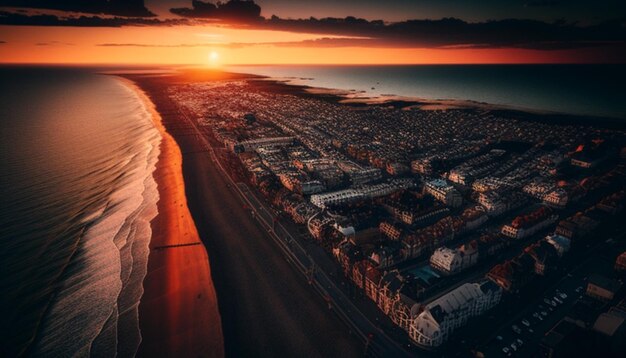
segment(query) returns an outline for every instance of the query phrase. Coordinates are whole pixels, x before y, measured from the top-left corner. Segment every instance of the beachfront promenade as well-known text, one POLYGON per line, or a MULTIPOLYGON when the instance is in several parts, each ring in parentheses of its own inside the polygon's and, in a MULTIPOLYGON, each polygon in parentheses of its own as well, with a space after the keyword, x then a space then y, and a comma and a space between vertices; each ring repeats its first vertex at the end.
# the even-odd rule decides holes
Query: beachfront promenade
POLYGON ((396 357, 409 356, 406 352, 365 316, 351 301, 320 266, 300 243, 293 233, 286 229, 275 212, 264 204, 245 183, 235 183, 216 157, 215 152, 194 123, 196 129, 214 163, 218 166, 224 175, 231 183, 242 201, 246 203, 253 217, 260 222, 280 249, 298 271, 303 274, 307 280, 337 314, 365 344, 366 355, 386 357, 396 357))
POLYGON ((312 293, 310 284, 288 262, 272 240, 268 240, 268 233, 257 220, 252 220, 250 212, 238 198, 233 185, 214 162, 205 138, 200 132, 163 93, 161 84, 147 80, 139 83, 149 93, 161 114, 168 131, 176 140, 183 154, 183 172, 189 207, 203 242, 209 253, 213 281, 216 288, 224 336, 225 356, 296 356, 319 357, 332 356, 355 357, 363 356, 364 346, 328 309, 327 303, 312 293))
POLYGON ((364 352, 366 356, 397 357, 409 356, 408 352, 402 349, 398 343, 393 340, 364 315, 329 277, 329 273, 316 263, 312 255, 302 245, 294 232, 290 232, 283 224, 275 211, 264 204, 245 183, 235 183, 218 159, 216 153, 204 134, 194 121, 181 114, 181 119, 193 127, 197 134, 196 138, 202 143, 203 148, 224 177, 228 179, 230 188, 234 191, 250 213, 263 227, 290 263, 303 275, 302 279, 307 281, 322 298, 327 302, 329 309, 333 309, 338 316, 364 344, 364 352))

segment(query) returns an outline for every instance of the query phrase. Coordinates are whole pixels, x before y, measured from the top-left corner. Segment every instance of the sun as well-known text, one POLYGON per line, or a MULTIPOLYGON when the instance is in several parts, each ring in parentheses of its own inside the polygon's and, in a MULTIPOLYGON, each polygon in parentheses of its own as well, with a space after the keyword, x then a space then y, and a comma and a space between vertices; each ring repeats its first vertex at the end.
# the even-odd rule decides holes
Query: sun
POLYGON ((209 64, 213 65, 217 65, 219 62, 219 53, 215 51, 211 51, 208 56, 209 64))

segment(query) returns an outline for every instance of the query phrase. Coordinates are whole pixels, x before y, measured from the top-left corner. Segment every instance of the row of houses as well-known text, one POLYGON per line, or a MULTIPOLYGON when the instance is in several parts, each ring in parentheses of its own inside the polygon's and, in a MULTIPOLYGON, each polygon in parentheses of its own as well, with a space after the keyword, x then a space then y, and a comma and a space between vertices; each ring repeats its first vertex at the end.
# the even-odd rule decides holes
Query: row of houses
POLYGON ((294 172, 288 172, 277 175, 282 185, 290 191, 305 195, 309 195, 322 192, 326 190, 326 186, 318 180, 312 180, 306 175, 302 173, 294 172))
POLYGON ((499 166, 498 159, 506 153, 504 150, 494 149, 487 153, 471 159, 456 167, 450 170, 447 178, 451 181, 461 185, 469 185, 477 178, 479 178, 487 174, 488 172, 493 171, 499 166))
POLYGON ((394 179, 389 182, 370 185, 364 185, 358 188, 347 189, 337 191, 311 195, 310 200, 313 204, 322 209, 331 206, 347 204, 356 202, 368 199, 372 199, 390 194, 395 192, 413 187, 414 185, 413 181, 409 179, 394 179))
POLYGON ((528 198, 523 194, 517 191, 504 189, 506 190, 496 190, 478 193, 476 200, 480 205, 484 207, 489 216, 496 217, 516 209, 524 205, 528 202, 528 198))
POLYGON ((416 159, 411 162, 411 168, 412 172, 424 175, 431 175, 441 167, 445 167, 445 163, 463 160, 479 153, 483 148, 485 144, 484 142, 476 141, 463 141, 465 142, 458 143, 451 148, 444 150, 441 148, 432 149, 431 153, 427 153, 416 159))
POLYGON ((477 180, 472 183, 472 190, 476 192, 483 193, 491 191, 503 189, 514 188, 517 186, 517 182, 510 181, 504 178, 500 178, 488 176, 477 180))
POLYGON ((565 207, 570 202, 570 195, 564 187, 559 187, 556 182, 551 181, 535 179, 527 184, 522 188, 522 191, 530 196, 542 201, 548 205, 559 208, 565 207))
MULTIPOLYGON (((574 239, 579 239, 585 236, 603 220, 620 212, 623 205, 620 201, 626 196, 623 189, 605 197, 597 204, 586 210, 560 222, 554 233, 537 242, 526 247, 521 254, 514 258, 497 265, 488 272, 487 277, 507 291, 517 291, 532 279, 536 275, 543 275, 569 250, 574 239), (594 217, 594 219, 588 217, 587 215, 594 217)), ((551 212, 542 210, 542 214, 534 216, 531 222, 543 222, 541 217, 549 216, 551 212)), ((517 227, 521 225, 518 220, 517 227)))
POLYGON ((432 348, 437 347, 444 343, 455 330, 467 324, 470 318, 481 315, 485 312, 499 303, 502 295, 502 289, 487 279, 481 282, 464 284, 426 305, 422 305, 415 300, 419 293, 414 276, 410 274, 401 274, 398 270, 394 270, 382 273, 370 260, 364 259, 354 264, 349 276, 356 286, 386 315, 398 326, 407 332, 412 341, 420 346, 432 348))
POLYGON ((626 198, 626 191, 623 189, 606 196, 595 205, 583 211, 577 213, 559 222, 557 227, 555 233, 570 239, 575 239, 583 237, 587 235, 591 232, 608 216, 614 216, 621 212, 624 208, 624 201, 626 198))
POLYGON ((489 234, 482 234, 479 238, 460 245, 453 249, 443 246, 434 251, 429 260, 430 266, 445 275, 451 275, 459 273, 477 264, 481 260, 495 255, 511 244, 511 240, 501 235, 489 234))
POLYGON ((436 207, 441 208, 446 208, 441 205, 434 205, 434 200, 432 196, 410 191, 402 191, 397 193, 393 194, 386 198, 380 204, 394 219, 402 222, 407 225, 418 225, 421 218, 423 216, 430 210, 436 207))
POLYGON ((517 292, 526 285, 537 275, 545 275, 549 270, 555 266, 560 256, 559 253, 564 253, 569 245, 562 246, 560 242, 551 241, 543 239, 535 243, 530 245, 523 249, 522 253, 512 259, 496 265, 487 273, 486 277, 491 280, 507 292, 517 292))
POLYGON ((557 221, 558 217, 549 207, 543 206, 527 214, 518 216, 513 219, 511 223, 503 226, 500 232, 504 235, 516 239, 520 239, 531 236, 546 227, 557 221))
MULTIPOLYGON (((468 208, 461 215, 452 217, 447 215, 432 225, 423 228, 415 230, 408 227, 401 223, 384 220, 378 225, 378 232, 382 237, 388 239, 385 243, 376 248, 371 258, 383 267, 388 267, 419 256, 429 252, 455 238, 456 236, 475 229, 481 224, 486 221, 486 215, 482 211, 475 208, 468 208)), ((475 240, 472 244, 477 247, 479 242, 475 240)))
POLYGON ((270 148, 286 146, 293 144, 295 137, 287 136, 282 137, 275 137, 252 139, 236 142, 226 142, 227 148, 234 153, 239 153, 253 151, 261 147, 266 148, 270 148))

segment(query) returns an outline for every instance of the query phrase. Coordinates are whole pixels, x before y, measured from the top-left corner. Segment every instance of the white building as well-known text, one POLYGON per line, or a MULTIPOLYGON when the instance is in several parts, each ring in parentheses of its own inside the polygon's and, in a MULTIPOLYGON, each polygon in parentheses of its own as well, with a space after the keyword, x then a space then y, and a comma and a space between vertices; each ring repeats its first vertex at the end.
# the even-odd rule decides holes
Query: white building
POLYGON ((472 247, 468 245, 465 245, 455 249, 450 249, 446 247, 441 247, 435 250, 433 254, 430 258, 430 265, 434 268, 446 274, 452 274, 460 272, 474 265, 478 262, 478 251, 476 247, 472 247))
POLYGON ((312 195, 310 199, 311 203, 321 208, 324 208, 330 205, 336 205, 345 204, 361 200, 374 198, 387 195, 402 189, 407 189, 415 185, 413 183, 410 179, 397 179, 387 183, 363 186, 356 189, 347 189, 338 191, 312 195))
POLYGON ((462 203, 462 198, 459 192, 444 179, 435 179, 425 183, 425 191, 439 201, 443 202, 447 205, 454 207, 459 207, 462 203))
POLYGON ((311 203, 321 208, 325 208, 326 206, 344 204, 364 199, 364 195, 359 191, 355 189, 347 189, 338 191, 320 194, 315 194, 310 197, 311 203))
POLYGON ((295 137, 272 137, 266 138, 252 139, 234 143, 230 143, 228 146, 230 150, 236 153, 251 151, 261 147, 271 148, 274 147, 285 146, 293 144, 295 137))
POLYGON ((491 281, 484 281, 480 283, 466 283, 425 306, 424 310, 416 316, 409 327, 409 336, 418 345, 426 347, 438 347, 448 339, 454 330, 464 326, 470 318, 482 314, 499 303, 501 298, 502 292, 501 288, 491 281))

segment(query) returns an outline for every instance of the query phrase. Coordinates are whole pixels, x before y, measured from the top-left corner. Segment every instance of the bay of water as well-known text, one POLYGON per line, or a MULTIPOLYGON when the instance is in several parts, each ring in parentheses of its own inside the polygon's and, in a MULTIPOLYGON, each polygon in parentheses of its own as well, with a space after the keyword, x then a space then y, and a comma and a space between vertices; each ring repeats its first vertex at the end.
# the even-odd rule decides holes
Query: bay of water
POLYGON ((545 111, 578 115, 619 118, 626 119, 626 65, 431 65, 375 66, 280 65, 276 66, 233 66, 228 69, 234 72, 248 73, 286 79, 292 83, 324 88, 363 91, 366 96, 378 96, 390 94, 428 99, 448 99, 469 100, 536 111, 545 111))

